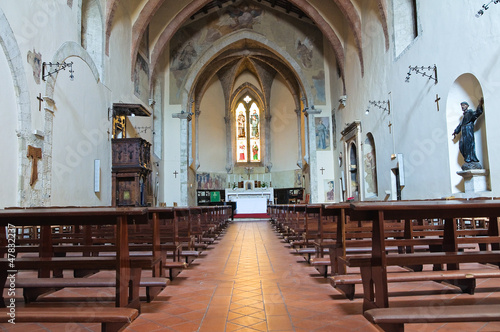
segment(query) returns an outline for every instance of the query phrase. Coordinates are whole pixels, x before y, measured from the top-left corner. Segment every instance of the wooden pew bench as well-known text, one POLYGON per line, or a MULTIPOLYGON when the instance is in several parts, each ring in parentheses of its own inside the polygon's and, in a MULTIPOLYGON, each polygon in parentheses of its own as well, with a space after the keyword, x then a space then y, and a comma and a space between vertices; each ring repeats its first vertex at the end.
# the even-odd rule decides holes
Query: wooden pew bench
MULTIPOLYGON (((21 277, 16 279, 16 288, 23 288, 23 295, 26 303, 35 302, 38 296, 48 291, 57 290, 68 287, 75 288, 106 287, 116 287, 116 278, 29 278, 21 277)), ((139 283, 139 287, 145 287, 146 291, 146 301, 151 302, 158 293, 162 290, 170 283, 169 279, 161 277, 142 277, 139 283)), ((8 288, 9 284, 7 280, 5 287, 8 288)))
POLYGON ((500 321, 500 305, 496 304, 489 305, 468 305, 446 306, 407 307, 391 308, 381 308, 371 309, 364 312, 364 316, 371 322, 379 326, 383 331, 390 332, 404 332, 404 324, 411 323, 434 323, 467 322, 485 322, 500 321))
MULTIPOLYGON (((117 260, 115 256, 101 257, 93 257, 69 256, 67 257, 24 257, 16 258, 14 262, 15 266, 15 270, 43 270, 47 271, 56 270, 70 270, 81 269, 88 270, 92 269, 103 270, 116 270, 117 260)), ((141 271, 146 268, 151 267, 154 263, 151 257, 130 257, 130 272, 131 278, 129 294, 128 293, 129 300, 128 307, 140 309, 139 296, 139 288, 141 276, 141 271)), ((6 258, 0 258, 0 271, 4 271, 4 274, 11 273, 10 260, 6 258)), ((34 296, 34 290, 30 293, 34 296)))
MULTIPOLYGON (((404 272, 387 272, 387 283, 426 281, 438 281, 449 282, 454 285, 453 280, 464 280, 465 282, 456 286, 460 287, 464 293, 467 293, 473 295, 476 287, 476 279, 481 278, 500 278, 500 270, 496 269, 475 269, 471 270, 458 270, 436 271, 404 272)), ((362 284, 362 279, 360 274, 349 274, 345 275, 338 275, 330 277, 330 282, 332 286, 343 293, 350 300, 354 299, 356 284, 362 284)))
MULTIPOLYGON (((500 259, 500 251, 475 251, 473 252, 433 252, 400 254, 388 254, 385 258, 385 266, 423 265, 428 264, 444 264, 457 265, 461 263, 478 263, 482 264, 491 263, 497 263, 500 259)), ((375 288, 371 290, 370 285, 373 279, 378 276, 372 275, 373 259, 371 255, 353 255, 344 258, 346 265, 350 267, 359 267, 361 271, 362 281, 363 285, 364 299, 363 307, 364 311, 372 308, 376 306, 375 299, 382 295, 386 298, 387 285, 380 289, 375 288), (373 292, 377 290, 377 295, 373 292)), ((475 282, 475 278, 454 279, 455 281, 449 280, 448 282, 466 290, 470 289, 475 282)), ((425 275, 428 271, 417 272, 425 275)), ((453 271, 459 272, 461 270, 448 270, 453 271)), ((495 268, 491 271, 498 271, 495 268)), ((498 276, 493 272, 494 277, 498 276)), ((387 283, 389 282, 387 277, 387 283)))
MULTIPOLYGON (((82 308, 80 307, 46 307, 42 308, 38 307, 15 307, 15 323, 101 323, 101 332, 118 332, 138 317, 138 310, 129 308, 103 307, 82 308)), ((0 311, 0 323, 8 323, 11 318, 9 314, 11 309, 3 307, 0 311)))

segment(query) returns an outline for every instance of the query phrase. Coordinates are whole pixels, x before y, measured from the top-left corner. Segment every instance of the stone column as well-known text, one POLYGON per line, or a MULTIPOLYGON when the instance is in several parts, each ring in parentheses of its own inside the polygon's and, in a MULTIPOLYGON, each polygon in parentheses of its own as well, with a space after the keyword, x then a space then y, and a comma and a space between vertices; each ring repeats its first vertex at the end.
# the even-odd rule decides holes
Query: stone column
POLYGON ((202 112, 198 109, 196 109, 195 112, 195 131, 196 135, 195 144, 195 169, 198 170, 200 166, 199 153, 199 117, 201 113, 202 112))
POLYGON ((229 112, 226 112, 227 116, 224 117, 225 124, 226 128, 226 169, 227 173, 231 173, 233 169, 233 163, 234 165, 233 156, 232 131, 231 120, 231 116, 229 112))
POLYGON ((303 167, 302 145, 302 134, 301 117, 301 113, 300 109, 296 109, 295 112, 297 116, 298 137, 298 153, 297 166, 302 169, 303 167))
POLYGON ((190 157, 188 156, 189 150, 189 128, 191 124, 192 115, 190 112, 186 112, 182 111, 181 113, 172 114, 173 118, 180 118, 180 175, 180 198, 181 200, 179 205, 184 206, 189 205, 188 198, 188 175, 189 161, 190 157))

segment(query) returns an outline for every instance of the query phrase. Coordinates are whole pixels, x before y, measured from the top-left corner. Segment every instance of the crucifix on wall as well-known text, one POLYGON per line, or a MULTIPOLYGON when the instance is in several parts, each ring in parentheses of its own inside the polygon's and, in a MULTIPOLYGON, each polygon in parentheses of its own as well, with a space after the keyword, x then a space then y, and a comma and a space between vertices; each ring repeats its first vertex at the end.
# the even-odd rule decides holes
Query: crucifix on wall
POLYGON ((38 178, 38 171, 37 166, 38 160, 42 158, 42 149, 40 148, 36 148, 30 145, 28 145, 27 153, 27 157, 32 159, 31 176, 30 180, 30 184, 32 187, 37 180, 38 178))
POLYGON ((322 176, 325 169, 323 167, 319 170, 322 172, 322 176))
POLYGON ((388 125, 390 133, 392 133, 392 124, 390 121, 388 125))
POLYGON ((179 173, 176 171, 173 172, 173 173, 175 177, 176 178, 179 173))
POLYGON ((439 100, 442 98, 438 97, 438 94, 436 94, 436 98, 435 101, 437 105, 437 111, 439 111, 439 100))

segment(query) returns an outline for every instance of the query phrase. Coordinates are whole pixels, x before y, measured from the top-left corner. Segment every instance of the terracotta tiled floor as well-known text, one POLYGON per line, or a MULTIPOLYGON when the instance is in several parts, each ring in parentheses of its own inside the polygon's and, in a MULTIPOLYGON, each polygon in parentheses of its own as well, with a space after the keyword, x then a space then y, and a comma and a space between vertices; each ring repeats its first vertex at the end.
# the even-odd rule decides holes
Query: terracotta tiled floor
MULTIPOLYGON (((354 301, 347 300, 299 256, 292 255, 286 244, 282 242, 267 221, 239 221, 232 223, 218 241, 207 250, 185 270, 151 303, 142 303, 142 314, 124 331, 207 331, 211 332, 232 331, 378 331, 361 315, 361 287, 357 288, 357 295, 354 301)), ((438 306, 443 303, 500 303, 500 281, 491 279, 479 280, 475 296, 462 294, 454 288, 431 282, 390 284, 391 306, 416 305, 438 306)), ((406 331, 500 331, 500 323, 420 324, 407 325, 406 331)), ((5 331, 99 331, 100 325, 64 324, 0 324, 0 328, 5 331)), ((65 290, 65 295, 83 296, 95 290, 65 290)))

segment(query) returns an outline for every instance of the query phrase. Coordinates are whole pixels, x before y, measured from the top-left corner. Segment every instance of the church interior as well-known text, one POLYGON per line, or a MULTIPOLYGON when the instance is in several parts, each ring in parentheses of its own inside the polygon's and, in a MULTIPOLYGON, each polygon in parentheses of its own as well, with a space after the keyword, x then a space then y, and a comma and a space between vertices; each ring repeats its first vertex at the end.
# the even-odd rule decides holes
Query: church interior
POLYGON ((6 231, 0 238, 0 283, 5 282, 0 330, 15 331, 14 317, 29 330, 74 331, 316 331, 340 330, 378 331, 435 331, 462 327, 469 331, 500 330, 499 262, 500 170, 500 150, 494 150, 496 107, 500 105, 499 82, 500 1, 348 0, 0 0, 0 72, 6 75, 0 94, 2 102, 0 220, 6 231), (106 285, 112 301, 81 304, 67 298, 93 296, 83 279, 106 285), (406 310, 415 299, 428 316, 418 317, 406 310), (432 316, 427 308, 439 306, 444 310, 432 316), (65 305, 81 315, 64 313, 65 305), (414 291, 416 296, 394 294, 414 291))

